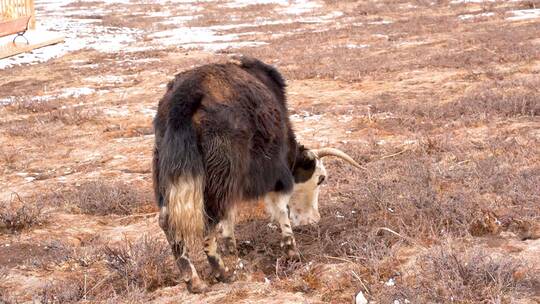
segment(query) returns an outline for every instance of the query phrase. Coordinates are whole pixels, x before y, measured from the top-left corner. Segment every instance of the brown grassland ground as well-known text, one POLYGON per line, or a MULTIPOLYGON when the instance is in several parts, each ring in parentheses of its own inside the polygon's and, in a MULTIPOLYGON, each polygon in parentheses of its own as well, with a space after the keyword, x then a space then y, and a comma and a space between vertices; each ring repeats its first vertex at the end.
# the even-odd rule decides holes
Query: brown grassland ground
MULTIPOLYGON (((319 16, 336 11, 344 12, 325 23, 303 22, 270 23, 222 30, 221 34, 241 34, 244 39, 268 42, 258 47, 231 48, 213 53, 199 49, 164 47, 156 50, 104 53, 87 48, 44 63, 0 70, 0 97, 13 96, 15 102, 0 107, 0 303, 40 302, 45 303, 352 303, 357 292, 377 303, 540 303, 540 19, 509 21, 510 11, 539 7, 535 1, 452 4, 447 1, 399 0, 363 1, 327 1, 315 10, 319 16), (151 188, 152 114, 168 80, 177 72, 201 64, 226 60, 229 53, 253 55, 278 67, 288 80, 289 107, 299 139, 310 147, 329 145, 344 149, 362 163, 365 170, 355 170, 339 161, 327 160, 328 177, 320 198, 322 219, 318 225, 294 229, 302 260, 293 264, 282 259, 278 232, 259 207, 243 209, 237 232, 239 255, 226 261, 237 266, 238 280, 231 284, 214 284, 206 294, 192 296, 177 279, 178 275, 165 239, 158 226, 151 188), (90 87, 98 93, 38 102, 31 98, 74 87, 90 87), (106 75, 123 76, 123 82, 91 82, 88 78, 106 75), (466 14, 478 16, 463 20, 457 17, 466 14)), ((252 22, 258 18, 279 18, 276 3, 228 9, 218 1, 199 3, 201 16, 189 22, 190 27, 252 22)), ((100 17, 106 22, 152 31, 151 21, 98 1, 79 5, 109 8, 112 13, 100 17)), ((175 5, 132 1, 131 11, 175 11, 175 5)), ((209 270, 201 253, 194 259, 205 278, 209 270)))

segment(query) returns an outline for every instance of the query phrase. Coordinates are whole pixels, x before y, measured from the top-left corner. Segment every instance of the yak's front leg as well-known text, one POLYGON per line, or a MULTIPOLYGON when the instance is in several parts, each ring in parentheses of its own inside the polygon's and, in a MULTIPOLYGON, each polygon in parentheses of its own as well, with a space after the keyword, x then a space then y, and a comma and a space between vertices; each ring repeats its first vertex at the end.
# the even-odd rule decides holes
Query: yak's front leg
POLYGON ((170 230, 168 223, 168 214, 166 205, 160 208, 159 223, 166 236, 171 248, 178 268, 181 274, 181 278, 185 281, 190 292, 195 293, 199 293, 203 292, 207 289, 207 285, 200 278, 195 267, 189 259, 188 248, 185 242, 174 239, 174 232, 170 230))
POLYGON ((208 261, 212 269, 212 274, 218 281, 223 282, 229 282, 233 280, 232 274, 229 270, 225 265, 218 250, 217 237, 218 232, 216 226, 209 228, 209 233, 205 239, 204 248, 208 261))
POLYGON ((294 237, 289 217, 287 208, 291 195, 290 193, 277 193, 273 192, 268 194, 265 198, 265 204, 267 209, 271 215, 273 219, 277 221, 279 224, 282 236, 281 240, 280 245, 283 249, 289 258, 294 259, 299 259, 299 254, 294 237))

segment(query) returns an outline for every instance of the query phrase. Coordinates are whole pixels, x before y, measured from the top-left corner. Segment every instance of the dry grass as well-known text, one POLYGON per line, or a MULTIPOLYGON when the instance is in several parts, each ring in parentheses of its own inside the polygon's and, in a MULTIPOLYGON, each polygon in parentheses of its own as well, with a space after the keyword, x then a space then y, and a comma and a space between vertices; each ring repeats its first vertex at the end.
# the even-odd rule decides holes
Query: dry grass
POLYGON ((67 245, 59 240, 49 240, 33 246, 28 253, 29 257, 23 260, 24 265, 34 268, 48 270, 69 265, 83 268, 83 269, 94 266, 95 263, 101 261, 102 256, 99 250, 95 248, 98 244, 91 243, 78 246, 67 245))
POLYGON ((456 101, 444 106, 441 112, 449 118, 466 117, 470 119, 489 119, 494 116, 507 117, 527 116, 534 117, 540 115, 540 95, 538 88, 540 85, 540 76, 530 76, 511 79, 489 81, 471 89, 462 97, 456 101))
POLYGON ((148 236, 144 236, 132 243, 127 241, 121 246, 117 247, 105 247, 103 252, 108 267, 113 274, 112 280, 119 292, 125 292, 135 288, 140 288, 151 291, 164 286, 168 286, 176 284, 177 272, 173 260, 169 245, 162 240, 157 239, 152 239, 148 236))
POLYGON ((380 295, 382 299, 398 299, 402 301, 406 299, 412 302, 425 303, 445 303, 449 302, 466 303, 507 303, 515 299, 528 297, 531 290, 540 283, 540 277, 536 274, 529 271, 527 266, 519 261, 507 256, 493 256, 483 250, 468 250, 463 252, 451 247, 446 244, 432 249, 420 257, 416 268, 405 274, 404 280, 398 280, 395 288, 388 288, 380 295))
POLYGON ((57 109, 61 107, 60 102, 55 100, 47 101, 38 101, 30 99, 24 98, 18 98, 13 102, 11 103, 5 108, 9 111, 22 114, 41 113, 50 112, 57 109))
MULTIPOLYGON (((408 300, 413 303, 510 303, 527 296, 540 285, 534 275, 522 270, 528 266, 517 260, 496 255, 504 248, 493 247, 493 252, 481 251, 477 245, 488 235, 491 240, 506 240, 513 235, 498 236, 504 230, 516 233, 515 240, 537 238, 531 232, 540 217, 539 202, 540 164, 537 125, 540 108, 538 68, 538 21, 504 22, 509 10, 535 7, 531 1, 455 4, 420 0, 406 3, 387 0, 361 2, 325 0, 324 13, 343 11, 343 15, 327 23, 291 22, 225 30, 223 34, 246 34, 241 39, 270 42, 265 46, 222 51, 246 53, 276 65, 289 80, 319 79, 315 85, 309 81, 292 83, 291 113, 306 111, 326 115, 322 119, 338 121, 340 115, 353 115, 351 143, 340 146, 368 169, 357 172, 339 162, 327 161, 329 175, 320 197, 322 218, 318 225, 294 228, 295 235, 302 257, 302 262, 285 262, 279 243, 279 230, 270 227, 265 219, 239 223, 237 231, 239 255, 246 263, 245 273, 272 281, 268 288, 300 293, 332 303, 350 303, 359 289, 371 300, 383 303, 408 300), (345 89, 350 85, 359 95, 344 103, 332 88, 345 89), (461 21, 458 15, 494 12, 494 16, 461 21), (330 277, 311 265, 330 265, 340 263, 330 277), (472 245, 470 250, 445 245, 450 238, 455 244, 472 245), (397 282, 393 287, 384 285, 392 278, 397 282), (318 92, 305 92, 304 84, 318 92), (302 98, 313 98, 312 104, 302 98)), ((105 282, 86 296, 86 301, 145 302, 152 296, 149 292, 175 283, 176 271, 167 243, 145 237, 137 241, 109 247, 98 253, 51 244, 51 252, 59 259, 31 259, 25 264, 46 269, 72 263, 86 271, 107 263, 104 273, 90 275, 84 284, 84 273, 79 273, 69 282, 55 282, 41 299, 79 301, 85 296, 81 291, 105 282)), ((7 135, 24 138, 52 138, 56 130, 89 122, 103 123, 102 114, 83 107, 61 108, 52 103, 35 103, 21 98, 7 108, 9 113, 20 114, 15 121, 2 125, 7 135)), ((100 216, 138 212, 151 200, 150 195, 129 184, 102 181, 85 183, 55 198, 85 214, 100 216)), ((170 75, 191 66, 218 60, 219 55, 208 56, 184 51, 186 59, 171 65, 171 54, 179 54, 179 48, 123 54, 133 62, 117 62, 117 54, 92 52, 76 54, 87 63, 116 62, 97 71, 79 70, 89 75, 127 73, 134 75, 154 69, 170 75), (159 58, 156 62, 134 63, 144 58, 159 58)), ((273 19, 277 5, 254 5, 244 8, 224 8, 222 4, 202 3, 209 11, 190 22, 190 26, 210 26, 273 19)), ((126 121, 107 125, 108 138, 147 135, 146 122, 125 130, 119 127, 126 121)), ((17 148, 0 152, 0 162, 11 170, 23 167, 17 148)), ((143 23, 135 14, 126 19, 119 14, 103 19, 106 24, 140 27, 143 23)), ((227 291, 224 301, 249 301, 254 294, 242 286, 227 291)), ((142 99, 155 97, 161 89, 147 86, 143 76, 118 86, 140 86, 149 91, 142 99)), ((1 88, 15 96, 18 87, 33 85, 31 82, 8 82, 1 88)), ((122 100, 130 105, 140 104, 142 94, 129 94, 122 100)), ((97 162, 76 172, 97 171, 97 162)), ((155 11, 166 11, 165 5, 148 4, 155 11)), ((38 83, 29 94, 37 95, 42 83, 38 83)), ((173 27, 156 23, 159 29, 173 27)), ((336 132, 342 131, 336 123, 336 132)))
POLYGON ((0 206, 0 227, 12 233, 15 233, 36 226, 42 225, 46 220, 46 215, 43 209, 43 205, 28 201, 15 194, 10 201, 3 202, 0 206))
POLYGON ((11 137, 20 137, 28 139, 36 139, 51 138, 52 134, 51 124, 45 125, 47 122, 41 119, 34 117, 30 117, 26 119, 12 121, 4 123, 0 126, 5 129, 5 133, 11 137))
POLYGON ((45 287, 40 290, 38 297, 40 303, 76 303, 82 300, 86 299, 87 282, 84 278, 74 277, 69 280, 49 282, 45 287))
POLYGON ((0 149, 0 164, 2 164, 5 170, 18 170, 23 169, 27 166, 26 161, 21 157, 22 151, 18 149, 11 147, 4 147, 0 149))
MULTIPOLYGON (((88 123, 100 121, 101 111, 94 109, 85 109, 81 107, 70 107, 66 108, 49 108, 41 110, 37 113, 30 115, 21 119, 0 123, 1 128, 5 129, 5 134, 14 137, 20 137, 28 139, 41 139, 45 138, 50 139, 54 138, 58 136, 56 130, 63 128, 65 126, 79 126, 88 123)), ((22 112, 27 112, 26 107, 22 112)))
POLYGON ((57 121, 61 121, 65 125, 76 125, 78 126, 82 124, 91 122, 95 122, 99 121, 101 114, 100 110, 94 109, 85 109, 81 107, 69 107, 67 108, 62 108, 55 110, 51 112, 47 115, 47 119, 52 122, 57 121))
MULTIPOLYGON (((481 144, 462 141, 448 135, 421 138, 405 152, 390 158, 379 160, 382 155, 391 155, 401 151, 405 148, 373 146, 347 146, 341 147, 355 158, 367 160, 366 171, 351 171, 347 165, 334 162, 326 163, 329 174, 328 186, 324 186, 320 197, 322 218, 318 226, 294 228, 297 243, 305 260, 299 264, 274 263, 282 256, 277 244, 277 233, 261 222, 251 222, 240 225, 240 255, 254 263, 254 267, 263 271, 270 277, 291 278, 281 285, 309 294, 314 290, 325 293, 329 299, 339 293, 339 288, 315 287, 319 284, 310 273, 301 274, 307 262, 339 263, 348 260, 350 270, 354 270, 364 282, 352 280, 350 285, 342 284, 348 293, 368 286, 375 299, 383 297, 384 285, 379 284, 395 276, 400 262, 399 250, 412 246, 418 248, 429 247, 439 243, 450 237, 470 237, 471 227, 484 218, 486 210, 494 211, 495 222, 509 216, 515 219, 536 221, 540 215, 536 203, 539 199, 536 185, 540 183, 540 171, 536 169, 538 160, 536 153, 538 143, 512 140, 512 135, 505 140, 499 137, 494 137, 481 144)), ((492 289, 501 294, 511 296, 512 290, 517 290, 515 285, 510 285, 505 289, 492 289)), ((476 302, 479 294, 469 294, 466 302, 476 302)), ((495 234, 507 228, 498 225, 495 229, 495 234)), ((493 260, 485 267, 496 265, 501 261, 493 260)), ((488 288, 496 288, 496 282, 488 288)), ((501 262, 503 266, 512 266, 501 262)), ((440 281, 443 287, 446 281, 440 281)), ((409 300, 416 298, 410 295, 409 300)))
POLYGON ((136 186, 121 182, 91 181, 82 184, 72 191, 66 191, 63 195, 63 199, 66 204, 76 206, 83 214, 98 215, 127 215, 137 211, 149 205, 152 200, 149 193, 145 193, 136 186))
POLYGON ((0 285, 0 303, 5 304, 16 304, 18 303, 15 297, 12 296, 6 288, 2 288, 0 285))

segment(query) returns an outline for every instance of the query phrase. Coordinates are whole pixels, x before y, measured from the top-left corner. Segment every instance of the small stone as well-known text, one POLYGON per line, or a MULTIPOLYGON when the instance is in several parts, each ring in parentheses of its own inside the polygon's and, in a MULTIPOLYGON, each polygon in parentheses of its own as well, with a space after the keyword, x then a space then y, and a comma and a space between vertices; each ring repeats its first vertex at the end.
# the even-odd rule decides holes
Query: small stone
POLYGON ((355 304, 367 304, 368 302, 367 300, 361 291, 356 295, 355 302, 355 304))

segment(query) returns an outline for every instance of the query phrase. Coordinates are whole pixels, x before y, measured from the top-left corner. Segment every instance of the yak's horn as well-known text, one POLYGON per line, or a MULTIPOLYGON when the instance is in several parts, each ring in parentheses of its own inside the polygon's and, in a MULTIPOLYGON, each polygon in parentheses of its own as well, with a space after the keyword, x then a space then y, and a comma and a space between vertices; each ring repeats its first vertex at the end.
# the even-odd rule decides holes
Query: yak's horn
POLYGON ((364 168, 354 160, 348 155, 344 152, 338 149, 334 148, 322 148, 318 149, 311 150, 318 158, 322 158, 328 156, 335 156, 340 158, 346 161, 352 165, 358 168, 364 168))

